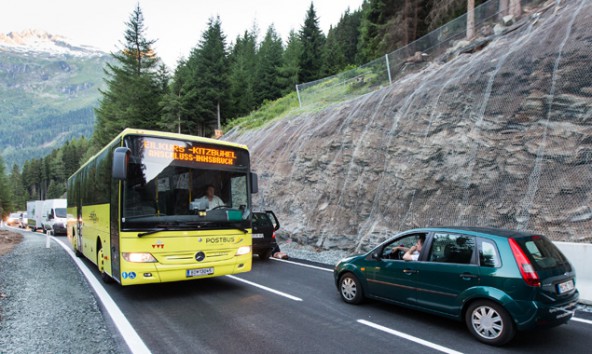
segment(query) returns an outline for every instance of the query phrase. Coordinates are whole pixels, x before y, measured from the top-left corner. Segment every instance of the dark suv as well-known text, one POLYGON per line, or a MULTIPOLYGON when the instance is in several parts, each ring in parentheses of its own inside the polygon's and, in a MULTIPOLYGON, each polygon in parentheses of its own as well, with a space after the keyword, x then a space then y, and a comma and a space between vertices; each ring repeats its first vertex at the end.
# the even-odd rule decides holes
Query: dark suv
POLYGON ((277 247, 275 231, 279 230, 280 224, 276 216, 272 211, 269 210, 264 212, 254 212, 252 221, 253 235, 252 233, 253 253, 258 255, 263 260, 267 260, 271 257, 273 250, 277 247))
POLYGON ((579 297, 576 287, 575 271, 560 250, 547 238, 535 233, 488 228, 448 227, 410 230, 397 235, 365 254, 349 257, 340 261, 335 268, 335 281, 342 299, 348 303, 358 303, 365 297, 383 300, 438 315, 464 321, 471 333, 482 342, 493 345, 501 345, 511 340, 517 331, 539 327, 550 327, 566 323, 573 316, 579 297), (416 252, 416 261, 405 261, 402 253, 416 252))

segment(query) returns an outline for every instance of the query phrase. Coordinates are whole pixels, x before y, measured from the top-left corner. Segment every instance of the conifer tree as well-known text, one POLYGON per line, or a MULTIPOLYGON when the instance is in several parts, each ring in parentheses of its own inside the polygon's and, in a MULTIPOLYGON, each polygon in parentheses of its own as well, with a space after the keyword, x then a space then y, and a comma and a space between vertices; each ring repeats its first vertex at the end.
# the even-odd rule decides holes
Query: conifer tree
POLYGON ((322 71, 324 76, 334 75, 346 66, 346 61, 342 44, 338 41, 335 28, 331 27, 328 32, 326 42, 323 48, 323 69, 322 71))
POLYGON ((12 194, 9 187, 8 179, 5 173, 5 165, 4 160, 0 154, 0 216, 3 220, 13 209, 12 194))
POLYGON ((253 30, 244 32, 243 36, 238 36, 230 54, 229 59, 230 64, 229 83, 230 109, 229 115, 232 117, 239 117, 247 114, 256 108, 257 103, 255 99, 255 90, 256 70, 253 69, 257 66, 257 51, 256 34, 253 30))
POLYGON ((295 90, 295 85, 299 84, 300 64, 300 59, 302 51, 302 44, 298 34, 292 30, 289 35, 285 50, 283 56, 283 64, 278 71, 279 76, 278 79, 283 91, 283 94, 287 94, 295 90))
POLYGON ((115 60, 115 64, 108 64, 105 70, 107 89, 101 92, 103 96, 96 111, 96 123, 93 138, 95 145, 93 150, 97 150, 105 145, 122 130, 127 127, 152 129, 157 127, 161 112, 159 104, 162 94, 162 84, 157 75, 159 60, 152 47, 155 41, 147 39, 145 33, 144 16, 138 4, 132 13, 127 23, 121 50, 111 54, 115 60))
POLYGON ((225 123, 228 105, 227 95, 228 91, 228 56, 226 48, 225 36, 222 31, 220 17, 209 19, 208 26, 197 47, 193 49, 187 63, 189 77, 186 84, 185 93, 195 97, 195 100, 187 101, 187 110, 189 114, 189 119, 186 123, 190 134, 206 136, 210 136, 217 125, 218 109, 221 115, 221 124, 225 123))
POLYGON ((344 56, 346 65, 351 65, 356 64, 357 49, 360 32, 360 27, 362 15, 362 10, 360 9, 351 12, 348 8, 344 14, 343 14, 334 30, 336 39, 340 46, 344 56))
POLYGON ((358 63, 364 63, 382 56, 408 44, 419 38, 427 32, 426 17, 430 3, 440 7, 444 3, 454 2, 459 0, 441 0, 430 2, 426 0, 368 0, 363 3, 358 46, 358 63))
POLYGON ((190 106, 190 102, 194 99, 194 96, 187 93, 188 84, 187 83, 190 78, 189 69, 185 60, 178 61, 178 63, 169 86, 167 92, 163 97, 160 103, 162 110, 162 118, 159 124, 159 129, 170 132, 189 133, 186 124, 190 119, 188 107, 190 106))
POLYGON ((279 74, 279 70, 282 65, 283 55, 283 44, 273 25, 270 25, 262 42, 257 55, 257 60, 255 88, 257 105, 266 100, 274 100, 282 96, 282 92, 281 82, 278 78, 279 74))
POLYGON ((17 164, 14 164, 11 173, 9 177, 9 183, 11 187, 12 193, 12 198, 15 210, 25 210, 26 206, 27 196, 23 183, 22 176, 20 172, 17 164))
POLYGON ((319 27, 318 19, 312 1, 310 7, 307 12, 305 20, 299 34, 302 45, 302 50, 299 64, 300 70, 299 81, 302 83, 313 81, 320 78, 322 75, 322 52, 325 41, 325 37, 319 27))

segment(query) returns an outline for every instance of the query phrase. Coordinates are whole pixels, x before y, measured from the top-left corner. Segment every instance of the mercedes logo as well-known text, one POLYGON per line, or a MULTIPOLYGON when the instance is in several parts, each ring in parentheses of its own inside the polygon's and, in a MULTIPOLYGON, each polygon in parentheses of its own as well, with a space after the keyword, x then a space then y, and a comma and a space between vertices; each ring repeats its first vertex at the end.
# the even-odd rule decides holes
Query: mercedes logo
POLYGON ((204 260, 205 259, 205 255, 204 252, 200 251, 195 254, 195 257, 196 261, 200 262, 204 260))

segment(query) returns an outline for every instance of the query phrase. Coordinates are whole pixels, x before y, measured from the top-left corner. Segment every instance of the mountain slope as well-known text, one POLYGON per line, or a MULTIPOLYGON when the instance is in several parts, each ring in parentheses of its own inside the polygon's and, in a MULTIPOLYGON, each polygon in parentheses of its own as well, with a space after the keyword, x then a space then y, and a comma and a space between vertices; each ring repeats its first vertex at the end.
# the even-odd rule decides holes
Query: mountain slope
POLYGON ((253 157, 253 168, 259 174, 260 192, 253 197, 259 207, 276 211, 284 229, 298 242, 328 249, 360 250, 376 244, 398 231, 414 227, 445 225, 474 225, 537 230, 556 240, 584 241, 592 239, 592 78, 588 71, 592 56, 592 3, 586 0, 562 2, 560 7, 524 16, 514 30, 504 35, 495 35, 484 49, 473 54, 461 54, 452 59, 437 58, 423 71, 403 77, 386 88, 314 113, 296 115, 274 122, 259 130, 232 130, 224 139, 248 144, 253 157))
POLYGON ((20 33, 10 33, 6 35, 0 35, 0 149, 8 167, 15 163, 21 165, 27 159, 42 157, 54 148, 58 148, 66 141, 74 137, 89 136, 92 132, 94 121, 94 108, 100 96, 99 89, 103 84, 103 66, 111 59, 109 55, 92 48, 70 43, 64 38, 37 31, 28 31, 20 33))

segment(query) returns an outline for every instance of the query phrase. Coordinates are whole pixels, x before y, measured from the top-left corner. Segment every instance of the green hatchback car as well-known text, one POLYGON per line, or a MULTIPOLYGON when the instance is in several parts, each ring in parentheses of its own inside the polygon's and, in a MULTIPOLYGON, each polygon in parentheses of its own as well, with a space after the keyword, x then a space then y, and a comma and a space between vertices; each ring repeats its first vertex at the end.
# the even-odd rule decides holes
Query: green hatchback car
POLYGON ((366 297, 385 301, 466 322, 469 331, 480 341, 492 345, 503 345, 512 339, 518 330, 524 330, 540 327, 550 327, 566 323, 573 316, 579 297, 576 287, 575 271, 561 251, 547 238, 538 234, 490 228, 454 227, 414 229, 401 233, 381 244, 368 253, 349 257, 338 262, 334 271, 335 282, 342 299, 347 303, 358 304, 366 297))

